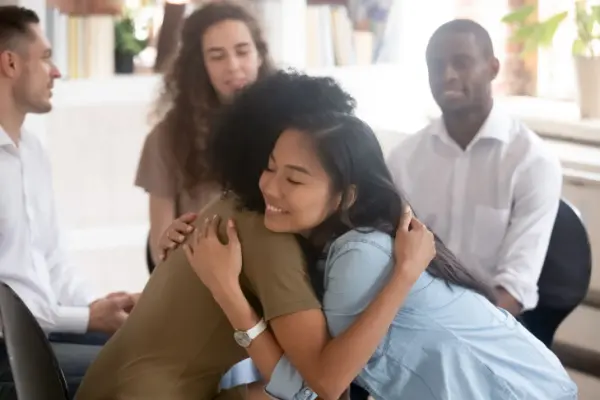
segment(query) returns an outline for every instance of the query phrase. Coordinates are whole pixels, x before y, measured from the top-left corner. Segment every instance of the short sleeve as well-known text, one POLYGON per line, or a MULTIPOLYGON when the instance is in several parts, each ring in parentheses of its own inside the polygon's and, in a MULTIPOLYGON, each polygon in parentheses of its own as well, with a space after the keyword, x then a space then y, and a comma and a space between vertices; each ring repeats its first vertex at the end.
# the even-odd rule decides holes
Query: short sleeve
POLYGON ((307 272, 305 259, 299 244, 293 235, 269 232, 265 227, 262 216, 256 214, 249 216, 246 212, 244 216, 239 216, 236 220, 243 253, 243 276, 246 280, 250 291, 255 294, 262 306, 264 317, 267 321, 277 317, 311 309, 321 309, 320 304, 313 289, 307 272))
POLYGON ((168 161, 168 148, 164 135, 157 126, 146 138, 142 151, 135 181, 135 185, 142 188, 149 193, 161 197, 173 197, 177 195, 177 183, 173 169, 168 161))

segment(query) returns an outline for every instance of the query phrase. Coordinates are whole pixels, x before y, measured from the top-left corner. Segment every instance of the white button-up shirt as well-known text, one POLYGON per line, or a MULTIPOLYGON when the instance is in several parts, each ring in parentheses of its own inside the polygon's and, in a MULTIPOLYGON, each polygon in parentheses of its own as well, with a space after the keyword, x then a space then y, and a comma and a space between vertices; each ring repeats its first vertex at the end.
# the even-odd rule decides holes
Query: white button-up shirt
POLYGON ((82 333, 87 330, 89 317, 89 304, 99 297, 86 284, 66 260, 60 238, 60 232, 57 222, 51 178, 50 163, 38 138, 24 130, 18 148, 4 130, 0 127, 0 280, 10 286, 23 300, 46 332, 67 332, 82 333))
POLYGON ((558 208, 562 185, 562 173, 560 163, 535 133, 495 106, 474 140, 464 150, 449 137, 442 118, 437 119, 421 131, 404 140, 390 153, 388 164, 396 185, 406 196, 418 217, 435 232, 468 268, 489 273, 495 285, 503 287, 527 309, 535 308, 538 298, 537 285, 558 208))

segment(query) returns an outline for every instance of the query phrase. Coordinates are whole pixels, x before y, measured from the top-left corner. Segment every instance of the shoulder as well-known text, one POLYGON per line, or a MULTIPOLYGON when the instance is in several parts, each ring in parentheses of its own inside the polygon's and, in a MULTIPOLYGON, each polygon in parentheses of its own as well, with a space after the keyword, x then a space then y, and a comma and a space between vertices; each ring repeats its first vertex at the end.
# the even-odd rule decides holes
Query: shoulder
POLYGON ((540 177, 553 178, 562 179, 562 169, 560 161, 557 155, 543 139, 520 121, 512 118, 511 140, 509 146, 509 153, 516 157, 517 167, 517 171, 528 171, 540 177))
POLYGON ((411 134, 407 134, 396 146, 391 149, 387 160, 389 165, 396 166, 400 166, 405 162, 426 144, 435 128, 439 123, 438 119, 436 119, 419 131, 411 134))
MULTIPOLYGON (((273 232, 267 229, 264 224, 264 216, 260 213, 246 210, 241 207, 236 196, 230 193, 222 195, 202 210, 197 220, 201 223, 207 218, 217 215, 225 222, 230 218, 234 221, 242 248, 244 260, 244 264, 258 258, 263 263, 273 260, 280 262, 288 260, 296 260, 301 257, 301 249, 294 235, 290 234, 273 232)), ((222 222, 221 227, 222 234, 224 234, 226 224, 222 222)))
POLYGON ((389 275, 393 268, 393 239, 387 234, 376 231, 361 231, 361 229, 355 229, 339 237, 331 246, 325 265, 324 283, 326 291, 335 286, 334 292, 351 292, 358 296, 362 291, 380 288, 389 275))
POLYGON ((178 175, 175 171, 175 164, 170 151, 170 146, 167 141, 165 132, 159 124, 153 128, 146 138, 142 150, 137 169, 135 181, 136 186, 142 187, 148 192, 152 194, 164 197, 176 196, 180 188, 178 175))
POLYGON ((50 167, 50 159, 45 147, 42 141, 38 135, 32 132, 27 130, 23 130, 21 136, 21 146, 25 146, 27 150, 31 157, 28 157, 29 161, 33 161, 31 159, 35 158, 35 163, 40 163, 44 165, 44 167, 50 167))
POLYGON ((41 140, 38 135, 28 130, 23 129, 21 135, 21 143, 23 143, 32 151, 46 154, 44 146, 41 140))
POLYGON ((350 231, 341 236, 334 241, 331 246, 328 255, 328 263, 334 262, 337 258, 346 253, 351 252, 368 258, 377 257, 388 258, 392 257, 393 249, 393 238, 389 235, 380 231, 374 230, 370 230, 358 228, 350 231))
POLYGON ((144 145, 144 152, 150 152, 158 154, 160 153, 164 153, 168 143, 167 138, 167 133, 162 122, 155 125, 150 132, 146 137, 144 145))

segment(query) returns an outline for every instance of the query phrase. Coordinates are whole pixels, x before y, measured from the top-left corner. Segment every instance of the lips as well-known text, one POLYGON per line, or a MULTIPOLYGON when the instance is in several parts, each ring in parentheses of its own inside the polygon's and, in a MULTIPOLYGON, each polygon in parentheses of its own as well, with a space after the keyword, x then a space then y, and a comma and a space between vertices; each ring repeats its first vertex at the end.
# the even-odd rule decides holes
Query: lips
POLYGON ((440 91, 440 95, 444 98, 449 99, 462 99, 466 97, 466 95, 464 91, 460 89, 456 88, 445 88, 440 91))
POLYGON ((245 87, 247 83, 245 80, 234 80, 229 82, 229 86, 237 90, 245 87))

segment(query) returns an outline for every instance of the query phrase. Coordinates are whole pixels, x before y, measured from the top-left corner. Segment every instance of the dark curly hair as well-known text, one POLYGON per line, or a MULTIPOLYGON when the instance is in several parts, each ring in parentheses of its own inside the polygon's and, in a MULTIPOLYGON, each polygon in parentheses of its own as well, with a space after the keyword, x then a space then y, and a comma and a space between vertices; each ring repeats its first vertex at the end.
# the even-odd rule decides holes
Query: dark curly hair
MULTIPOLYGON (((280 72, 247 89, 226 112, 210 143, 211 165, 222 185, 238 195, 243 206, 253 211, 264 213, 265 205, 259 186, 260 176, 267 166, 269 157, 278 139, 284 130, 292 128, 305 133, 312 139, 320 161, 331 179, 333 192, 346 193, 353 184, 356 189, 356 196, 351 206, 344 210, 340 210, 314 230, 313 234, 323 237, 335 238, 352 229, 364 229, 379 230, 394 236, 404 209, 407 202, 395 187, 378 140, 371 128, 352 113, 355 107, 355 100, 342 90, 332 79, 312 77, 296 73, 280 72)), ((428 272, 444 281, 471 289, 494 301, 494 291, 484 280, 469 272, 436 235, 437 255, 428 267, 428 272)), ((343 198, 341 204, 347 204, 343 198)))
POLYGON ((157 128, 166 133, 166 140, 164 144, 170 148, 172 166, 181 178, 183 189, 189 189, 209 179, 206 150, 206 142, 210 129, 222 106, 220 101, 207 73, 202 46, 202 37, 209 28, 223 21, 230 20, 241 21, 248 26, 258 53, 262 63, 259 69, 257 79, 263 78, 274 70, 266 42, 257 19, 244 6, 232 1, 220 1, 203 6, 191 14, 185 21, 182 29, 180 47, 169 69, 163 79, 163 88, 153 114, 159 120, 157 128))
POLYGON ((267 165, 269 156, 277 139, 282 131, 291 125, 293 120, 302 115, 309 115, 326 111, 345 113, 350 114, 354 112, 356 105, 355 99, 341 88, 333 79, 326 77, 311 77, 292 70, 277 72, 259 81, 242 91, 234 102, 228 106, 212 131, 208 149, 210 167, 214 179, 220 183, 225 190, 232 190, 241 197, 246 208, 260 212, 264 212, 264 202, 258 190, 258 179, 267 165), (239 167, 243 165, 243 173, 239 167))

